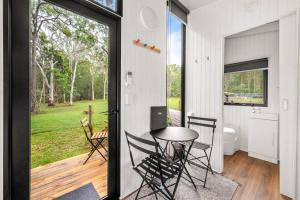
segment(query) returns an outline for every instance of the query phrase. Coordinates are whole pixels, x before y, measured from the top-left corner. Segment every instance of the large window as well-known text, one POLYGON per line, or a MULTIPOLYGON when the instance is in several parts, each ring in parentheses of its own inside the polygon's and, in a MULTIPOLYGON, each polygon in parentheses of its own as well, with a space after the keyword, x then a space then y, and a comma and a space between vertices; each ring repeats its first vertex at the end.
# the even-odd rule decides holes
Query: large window
POLYGON ((267 102, 268 74, 268 68, 267 70, 268 60, 266 59, 260 59, 262 60, 257 60, 234 64, 225 66, 224 83, 224 105, 234 105, 257 106, 267 106, 267 102))
POLYGON ((184 60, 185 52, 185 25, 181 21, 181 20, 171 13, 169 11, 168 18, 168 48, 167 53, 168 51, 167 74, 167 102, 169 117, 169 124, 172 126, 182 126, 184 123, 184 70, 185 58, 184 60))

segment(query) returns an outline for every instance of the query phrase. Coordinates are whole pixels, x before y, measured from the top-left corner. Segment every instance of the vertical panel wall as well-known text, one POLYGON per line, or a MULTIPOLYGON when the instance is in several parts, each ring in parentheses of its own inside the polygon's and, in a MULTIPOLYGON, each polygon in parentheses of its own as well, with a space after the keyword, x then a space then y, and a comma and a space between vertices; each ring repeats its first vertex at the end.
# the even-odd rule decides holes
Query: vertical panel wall
MULTIPOLYGON (((297 176, 296 181, 297 179, 296 188, 296 200, 299 200, 300 198, 300 129, 298 126, 298 137, 297 148, 298 146, 297 155, 297 176)), ((298 93, 298 124, 300 124, 300 93, 298 93)), ((298 32, 300 32, 300 20, 299 9, 298 12, 298 32)), ((298 43, 299 47, 299 56, 298 60, 299 66, 300 64, 300 38, 298 43)), ((300 82, 298 79, 298 88, 300 88, 300 82)), ((298 77, 300 77, 300 70, 298 70, 298 77)), ((300 2, 299 0, 299 4, 300 6, 300 2)))
MULTIPOLYGON (((279 40, 278 23, 273 23, 270 25, 266 25, 258 29, 253 29, 242 34, 231 37, 225 40, 225 64, 235 63, 257 59, 264 58, 269 58, 268 75, 268 107, 259 107, 261 112, 272 113, 279 113, 279 44, 279 40)), ((252 110, 251 106, 236 106, 224 105, 224 123, 234 125, 239 128, 240 142, 240 148, 244 151, 248 151, 248 123, 249 115, 252 110)))
POLYGON ((124 16, 122 20, 122 105, 121 116, 122 120, 121 137, 121 196, 127 195, 137 188, 141 180, 132 169, 129 157, 129 153, 125 136, 125 130, 139 136, 145 132, 150 130, 150 107, 166 105, 166 52, 167 34, 166 30, 167 26, 166 11, 166 0, 124 0, 124 16), (156 12, 157 18, 155 28, 152 30, 146 28, 141 20, 141 10, 146 7, 150 7, 156 12), (139 39, 143 42, 161 49, 160 54, 133 45, 134 39, 139 39), (125 86, 125 74, 128 70, 133 72, 133 79, 131 85, 125 86), (129 101, 126 103, 126 96, 129 101))
MULTIPOLYGON (((186 111, 196 113, 194 114, 209 117, 214 117, 218 119, 218 125, 216 137, 216 141, 212 160, 213 168, 218 171, 223 171, 223 144, 222 140, 223 120, 223 85, 224 45, 224 37, 234 34, 274 21, 278 18, 278 5, 276 0, 259 1, 252 7, 247 4, 248 1, 232 0, 222 1, 218 1, 196 10, 191 13, 189 23, 187 41, 188 48, 187 57, 186 88, 186 111)), ((203 140, 205 136, 201 136, 203 140)))
MULTIPOLYGON (((223 171, 223 153, 222 130, 224 116, 223 109, 223 91, 224 37, 231 35, 275 21, 297 9, 297 5, 298 0, 290 0, 288 3, 284 0, 259 0, 255 1, 239 0, 221 0, 193 11, 190 15, 187 38, 187 53, 186 88, 186 111, 194 113, 201 116, 214 117, 218 119, 218 127, 216 137, 216 146, 213 153, 212 163, 215 170, 219 171, 223 171), (285 7, 278 7, 286 3, 289 5, 285 7)), ((291 167, 296 160, 291 158, 295 155, 295 144, 291 143, 284 143, 290 146, 285 155, 289 155, 287 159, 283 160, 290 170, 281 170, 282 176, 289 177, 291 181, 296 174, 295 168, 291 167)), ((288 183, 288 179, 284 179, 284 184, 281 186, 289 189, 282 190, 283 194, 293 197, 295 188, 295 183, 288 183)), ((292 137, 292 133, 286 130, 285 135, 292 137)), ((290 32, 292 27, 287 27, 286 32, 290 32)), ((295 49, 290 49, 285 52, 295 51, 295 49)), ((295 138, 289 138, 289 140, 293 139, 295 142, 295 138)), ((293 82, 289 81, 290 85, 293 82)))
POLYGON ((295 173, 285 173, 288 172, 296 172, 296 146, 298 115, 297 117, 298 105, 298 60, 298 25, 297 14, 292 14, 285 17, 280 20, 280 81, 280 96, 281 102, 285 99, 288 103, 288 109, 284 109, 281 105, 280 114, 280 139, 279 137, 280 145, 280 171, 281 169, 280 180, 281 192, 291 197, 295 197, 295 189, 296 179, 295 173))

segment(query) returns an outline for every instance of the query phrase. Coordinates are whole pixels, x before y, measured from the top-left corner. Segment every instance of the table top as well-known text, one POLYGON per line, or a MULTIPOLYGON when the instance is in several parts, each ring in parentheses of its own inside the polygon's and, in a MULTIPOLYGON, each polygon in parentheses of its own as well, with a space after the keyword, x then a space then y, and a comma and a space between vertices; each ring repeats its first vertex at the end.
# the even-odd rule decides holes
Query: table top
POLYGON ((152 131, 150 132, 151 136, 158 139, 173 142, 187 142, 195 140, 199 137, 199 134, 195 131, 191 129, 182 127, 168 127, 163 129, 152 131))

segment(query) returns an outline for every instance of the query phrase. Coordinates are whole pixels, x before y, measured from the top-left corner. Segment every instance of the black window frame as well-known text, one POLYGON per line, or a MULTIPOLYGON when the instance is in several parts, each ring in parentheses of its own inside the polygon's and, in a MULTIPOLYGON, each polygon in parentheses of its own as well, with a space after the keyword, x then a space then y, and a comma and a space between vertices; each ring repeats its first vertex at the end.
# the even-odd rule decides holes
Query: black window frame
POLYGON ((100 8, 105 10, 110 13, 119 17, 122 17, 123 15, 123 0, 117 0, 117 10, 114 10, 102 4, 96 2, 96 0, 84 0, 88 3, 94 5, 92 6, 100 7, 100 8))
MULTIPOLYGON (((264 92, 263 98, 264 102, 263 104, 251 103, 232 103, 226 102, 223 98, 224 104, 224 105, 231 106, 239 106, 264 107, 268 107, 268 62, 269 64, 268 58, 262 58, 264 59, 259 59, 242 62, 225 65, 224 66, 224 75, 227 73, 245 72, 250 71, 263 71, 264 92)), ((223 97, 224 95, 224 94, 225 90, 223 93, 223 97)))
POLYGON ((167 1, 167 4, 169 8, 169 11, 179 19, 183 22, 181 23, 187 24, 188 22, 188 16, 190 12, 180 1, 176 0, 171 0, 167 1))
MULTIPOLYGON (((30 103, 29 88, 30 45, 30 0, 3 0, 3 33, 4 57, 4 102, 3 141, 4 145, 3 156, 3 198, 11 200, 30 200, 30 116, 30 112, 29 107, 30 103), (22 70, 18 67, 23 66, 22 70)), ((109 166, 109 172, 112 173, 112 181, 108 182, 108 196, 104 199, 118 199, 120 195, 120 114, 121 106, 120 102, 121 90, 121 17, 99 6, 94 5, 85 0, 70 0, 66 1, 56 0, 44 0, 81 14, 86 17, 94 15, 104 20, 113 27, 112 32, 116 37, 114 44, 116 48, 112 56, 116 58, 114 64, 116 65, 117 75, 115 82, 117 89, 116 95, 118 100, 112 103, 117 105, 117 110, 116 115, 110 117, 117 117, 116 122, 117 126, 116 135, 112 137, 115 142, 111 147, 110 161, 114 164, 109 166)))
MULTIPOLYGON (((185 118, 186 112, 185 106, 186 98, 185 96, 186 92, 186 79, 185 81, 186 75, 186 41, 187 43, 186 34, 187 36, 186 29, 186 23, 171 11, 170 7, 168 11, 169 13, 169 15, 174 15, 180 22, 181 20, 181 25, 182 33, 181 31, 182 37, 182 41, 181 45, 182 49, 181 56, 182 61, 181 62, 181 105, 180 103, 181 109, 181 127, 185 127, 186 123, 186 116, 185 118)), ((168 107, 168 87, 166 90, 166 104, 168 107)), ((166 72, 166 85, 168 85, 168 75, 166 72)), ((174 1, 179 2, 176 0, 171 0, 167 2, 167 6, 170 6, 170 1, 174 1)), ((184 7, 183 6, 184 11, 189 13, 188 9, 184 7)))

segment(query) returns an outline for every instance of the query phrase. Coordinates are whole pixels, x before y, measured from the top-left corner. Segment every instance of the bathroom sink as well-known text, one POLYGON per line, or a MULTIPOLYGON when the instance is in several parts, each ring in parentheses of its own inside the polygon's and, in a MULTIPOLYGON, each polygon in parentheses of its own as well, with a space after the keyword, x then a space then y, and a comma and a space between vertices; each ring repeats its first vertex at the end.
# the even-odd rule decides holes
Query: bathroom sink
POLYGON ((278 121, 279 117, 280 116, 276 113, 251 113, 249 116, 249 118, 255 119, 268 120, 274 121, 278 121))

